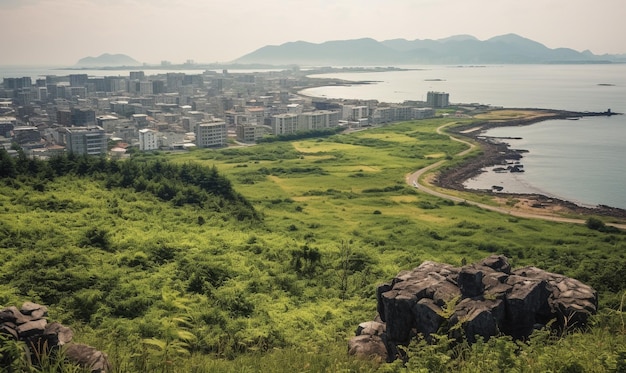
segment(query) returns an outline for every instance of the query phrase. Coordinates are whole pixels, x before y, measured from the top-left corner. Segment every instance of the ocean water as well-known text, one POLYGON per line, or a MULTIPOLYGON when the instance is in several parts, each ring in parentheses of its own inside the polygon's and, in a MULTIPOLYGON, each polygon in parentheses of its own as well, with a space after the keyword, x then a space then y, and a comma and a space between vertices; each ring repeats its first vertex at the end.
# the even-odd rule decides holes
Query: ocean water
MULTIPOLYGON (((626 64, 602 65, 514 65, 492 66, 431 66, 413 67, 415 70, 394 72, 326 74, 322 76, 356 81, 367 80, 379 83, 367 85, 320 87, 303 90, 303 94, 319 97, 357 99, 376 99, 383 102, 402 102, 406 100, 425 100, 426 93, 431 90, 448 92, 452 103, 479 103, 512 108, 541 108, 601 112, 610 109, 614 112, 626 113, 626 64)), ((626 209, 626 114, 609 117, 586 117, 579 120, 552 120, 521 127, 505 127, 489 130, 485 135, 499 137, 521 137, 523 140, 506 140, 513 148, 528 150, 521 161, 526 172, 516 174, 487 172, 466 183, 469 188, 490 189, 492 185, 501 185, 505 191, 522 193, 535 192, 571 201, 584 206, 606 205, 626 209)))

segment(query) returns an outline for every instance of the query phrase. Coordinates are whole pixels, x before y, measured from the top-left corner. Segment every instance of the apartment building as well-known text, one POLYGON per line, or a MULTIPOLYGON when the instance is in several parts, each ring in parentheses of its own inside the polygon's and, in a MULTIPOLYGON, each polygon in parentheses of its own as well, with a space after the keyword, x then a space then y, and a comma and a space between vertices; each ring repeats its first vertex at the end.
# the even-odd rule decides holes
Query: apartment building
POLYGON ((93 127, 67 127, 60 130, 60 136, 68 151, 76 154, 99 155, 107 154, 107 138, 104 129, 98 126, 93 127))
POLYGON ((357 121, 361 119, 369 117, 369 107, 365 106, 347 105, 342 105, 342 115, 340 119, 350 121, 357 121))
POLYGON ((279 114, 272 117, 271 126, 273 135, 277 135, 288 134, 297 132, 298 128, 299 116, 298 114, 290 113, 284 114, 279 114))
POLYGON ((270 133, 272 129, 268 126, 255 124, 241 124, 236 126, 237 140, 245 142, 254 142, 262 138, 266 135, 270 133))
POLYGON ((298 130, 306 131, 315 130, 332 127, 339 126, 339 119, 340 115, 338 111, 319 110, 317 111, 309 112, 305 112, 299 115, 298 130))
POLYGON ((449 106, 449 93, 430 91, 427 94, 427 105, 431 107, 440 108, 446 107, 449 106))
POLYGON ((200 123, 196 126, 196 146, 200 148, 216 147, 225 146, 227 143, 227 132, 226 123, 223 121, 212 121, 214 122, 200 123))
POLYGON ((139 149, 142 151, 146 151, 157 150, 158 148, 157 136, 157 132, 151 129, 142 129, 138 131, 139 139, 139 149))

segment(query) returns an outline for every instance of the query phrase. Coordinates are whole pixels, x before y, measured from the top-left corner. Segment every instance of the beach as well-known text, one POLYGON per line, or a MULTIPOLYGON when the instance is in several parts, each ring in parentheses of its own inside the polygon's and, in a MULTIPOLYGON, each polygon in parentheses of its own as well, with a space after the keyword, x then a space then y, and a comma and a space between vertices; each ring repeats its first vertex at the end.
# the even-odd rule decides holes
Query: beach
POLYGON ((468 191, 493 196, 496 201, 503 204, 515 201, 514 208, 535 213, 557 213, 581 215, 597 215, 621 218, 626 218, 626 210, 603 205, 593 206, 587 206, 564 200, 554 196, 547 195, 529 185, 519 176, 524 167, 520 165, 520 172, 510 172, 510 168, 520 163, 524 150, 511 148, 504 139, 483 137, 483 132, 493 127, 528 125, 551 119, 566 119, 587 116, 603 115, 605 113, 581 113, 568 111, 539 109, 511 110, 503 109, 475 117, 486 121, 465 126, 460 126, 447 130, 456 136, 468 138, 479 144, 482 150, 482 154, 476 157, 470 158, 460 166, 442 171, 432 182, 436 185, 444 188, 468 191), (479 184, 476 179, 479 174, 481 179, 479 184), (500 169, 499 173, 494 172, 496 168, 500 169))

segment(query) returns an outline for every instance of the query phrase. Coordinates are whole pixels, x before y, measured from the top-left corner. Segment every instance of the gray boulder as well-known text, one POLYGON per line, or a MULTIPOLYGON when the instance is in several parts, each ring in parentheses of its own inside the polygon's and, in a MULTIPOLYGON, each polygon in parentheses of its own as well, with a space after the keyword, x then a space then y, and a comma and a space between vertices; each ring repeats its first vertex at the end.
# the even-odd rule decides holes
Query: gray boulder
POLYGON ((108 361, 108 357, 105 353, 87 345, 81 344, 71 344, 66 347, 65 352, 68 359, 77 363, 77 364, 93 373, 105 373, 110 371, 111 367, 108 361))
POLYGON ((428 261, 413 269, 402 271, 388 283, 380 285, 376 291, 377 307, 380 323, 362 323, 357 330, 357 336, 349 341, 349 353, 360 354, 377 350, 382 345, 386 346, 388 361, 398 355, 398 345, 407 345, 415 335, 420 335, 428 341, 433 333, 447 333, 452 337, 474 343, 479 336, 485 339, 505 333, 519 340, 528 337, 537 325, 553 325, 559 328, 582 326, 587 322, 589 316, 596 313, 598 302, 597 291, 577 280, 561 275, 547 272, 535 267, 525 267, 513 271, 506 256, 494 255, 477 262, 459 268, 450 265, 428 261), (373 344, 368 349, 363 345, 367 343, 373 344))
MULTIPOLYGON (((104 373, 109 372, 111 368, 106 354, 89 346, 72 344, 73 333, 71 329, 56 322, 48 324, 46 317, 48 313, 48 307, 31 302, 25 302, 19 310, 15 305, 0 310, 0 333, 15 341, 23 342, 27 360, 35 362, 41 356, 48 356, 62 346, 66 346, 66 356, 71 360, 94 373, 104 373)), ((0 365, 12 363, 2 358, 0 365)), ((0 343, 0 348, 4 347, 0 343)), ((4 357, 0 353, 0 358, 4 357)))

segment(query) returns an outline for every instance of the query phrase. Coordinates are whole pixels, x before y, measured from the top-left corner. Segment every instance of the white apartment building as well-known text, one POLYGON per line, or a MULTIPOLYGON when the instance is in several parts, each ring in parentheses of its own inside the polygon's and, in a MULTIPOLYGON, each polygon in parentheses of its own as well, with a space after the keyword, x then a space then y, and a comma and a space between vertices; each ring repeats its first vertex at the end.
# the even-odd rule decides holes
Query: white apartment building
POLYGON ((299 115, 298 130, 307 131, 339 126, 339 119, 340 115, 338 111, 322 110, 310 112, 305 112, 299 115))
POLYGON ((286 114, 281 114, 273 116, 271 124, 273 134, 276 135, 288 134, 297 132, 298 129, 299 115, 294 113, 288 113, 286 114))
POLYGON ((343 105, 342 110, 342 115, 341 119, 351 121, 357 121, 361 119, 369 117, 369 107, 365 106, 343 105))
POLYGON ((151 129, 142 129, 138 131, 139 137, 139 149, 142 151, 146 151, 157 150, 158 148, 157 136, 157 132, 151 129))
POLYGON ((225 146, 227 143, 227 130, 225 121, 212 121, 214 122, 203 123, 199 123, 196 127, 196 147, 203 148, 225 146))
POLYGON ((412 115, 413 119, 420 119, 431 118, 435 116, 435 110, 432 108, 413 108, 412 111, 412 115))

